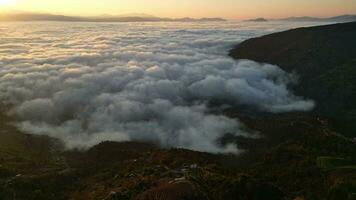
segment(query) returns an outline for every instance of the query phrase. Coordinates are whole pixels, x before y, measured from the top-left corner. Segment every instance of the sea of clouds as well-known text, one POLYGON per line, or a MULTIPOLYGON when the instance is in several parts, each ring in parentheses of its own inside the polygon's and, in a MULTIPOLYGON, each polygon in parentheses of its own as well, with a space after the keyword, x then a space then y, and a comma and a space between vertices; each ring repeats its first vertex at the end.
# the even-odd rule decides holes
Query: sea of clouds
POLYGON ((48 135, 63 140, 68 148, 86 148, 105 140, 124 141, 143 141, 157 143, 165 147, 179 147, 208 152, 237 152, 239 148, 233 145, 221 146, 215 142, 225 134, 244 135, 249 134, 242 131, 239 121, 213 112, 209 102, 219 102, 219 106, 249 106, 262 111, 275 113, 294 111, 310 111, 314 106, 313 101, 298 97, 288 90, 288 85, 295 83, 295 77, 283 71, 277 66, 245 60, 236 61, 226 56, 230 47, 243 40, 268 33, 290 28, 299 24, 269 23, 265 24, 228 22, 221 23, 119 23, 115 24, 75 23, 45 23, 10 23, 0 25, 0 101, 10 108, 9 113, 19 119, 17 126, 28 133, 48 135))

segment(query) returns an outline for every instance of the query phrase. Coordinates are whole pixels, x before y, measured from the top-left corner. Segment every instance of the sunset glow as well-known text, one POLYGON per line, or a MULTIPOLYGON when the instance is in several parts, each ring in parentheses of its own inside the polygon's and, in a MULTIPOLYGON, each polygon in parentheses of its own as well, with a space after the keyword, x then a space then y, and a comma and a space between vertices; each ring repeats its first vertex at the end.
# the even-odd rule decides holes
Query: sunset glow
POLYGON ((0 0, 1 7, 7 6, 11 10, 33 12, 40 12, 73 15, 82 15, 89 16, 106 14, 117 15, 131 13, 143 13, 163 17, 222 17, 230 19, 239 19, 257 17, 266 17, 268 18, 294 16, 302 16, 306 15, 323 17, 344 14, 352 14, 356 13, 356 1, 342 0, 317 0, 313 1, 301 0, 296 1, 274 0, 263 1, 257 0, 243 1, 245 0, 197 0, 193 1, 189 0, 114 0, 103 0, 99 1, 95 0, 50 0, 18 0, 15 2, 12 0, 0 0))
POLYGON ((0 4, 1 6, 8 5, 14 2, 10 0, 0 0, 0 4))

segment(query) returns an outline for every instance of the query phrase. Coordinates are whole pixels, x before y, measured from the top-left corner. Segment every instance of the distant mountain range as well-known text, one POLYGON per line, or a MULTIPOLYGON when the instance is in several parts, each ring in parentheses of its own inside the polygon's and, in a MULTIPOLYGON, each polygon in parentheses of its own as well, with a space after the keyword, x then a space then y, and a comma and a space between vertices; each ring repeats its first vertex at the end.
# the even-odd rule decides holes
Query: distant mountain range
POLYGON ((309 21, 316 22, 351 22, 356 21, 356 15, 339 15, 341 16, 337 16, 326 18, 321 18, 308 16, 296 17, 291 17, 278 19, 274 19, 258 18, 245 20, 245 21, 250 22, 258 22, 277 21, 281 21, 300 22, 311 22, 309 21))
POLYGON ((290 21, 319 21, 342 22, 349 22, 356 21, 356 15, 339 15, 341 16, 337 16, 326 18, 320 18, 307 16, 299 17, 291 17, 279 19, 277 20, 290 21))
POLYGON ((159 21, 166 22, 192 22, 199 21, 203 22, 216 21, 225 21, 225 19, 219 18, 197 18, 199 19, 193 18, 162 18, 144 14, 133 14, 113 16, 111 15, 104 15, 93 17, 66 16, 66 15, 43 14, 37 13, 9 13, 7 14, 0 14, 0 21, 59 21, 82 22, 161 22, 159 21))
MULTIPOLYGON (((182 18, 164 18, 158 17, 151 15, 139 13, 134 13, 122 15, 103 15, 91 17, 72 16, 51 14, 36 13, 16 12, 11 13, 4 13, 0 14, 0 21, 58 21, 81 22, 198 22, 206 22, 223 21, 227 21, 222 18, 188 18, 190 17, 182 18)), ((250 22, 256 22, 279 21, 301 22, 305 21, 324 22, 349 22, 356 21, 356 15, 342 15, 326 18, 322 18, 306 16, 298 17, 292 17, 277 19, 273 19, 259 18, 244 20, 250 22)))
POLYGON ((267 22, 268 20, 264 18, 257 18, 253 19, 246 20, 244 21, 255 22, 267 22))

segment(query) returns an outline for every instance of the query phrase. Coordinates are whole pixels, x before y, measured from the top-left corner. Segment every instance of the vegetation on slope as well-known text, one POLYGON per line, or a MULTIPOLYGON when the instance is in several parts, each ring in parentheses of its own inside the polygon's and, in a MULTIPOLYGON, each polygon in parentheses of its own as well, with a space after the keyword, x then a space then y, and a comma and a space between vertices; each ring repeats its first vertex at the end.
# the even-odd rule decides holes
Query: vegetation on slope
POLYGON ((356 190, 355 186, 356 174, 355 164, 356 144, 348 139, 330 131, 325 123, 298 113, 257 118, 242 116, 226 112, 229 116, 241 118, 248 127, 253 127, 262 137, 255 139, 228 136, 222 140, 236 141, 246 151, 239 155, 215 155, 180 149, 162 149, 148 144, 128 142, 126 143, 104 142, 86 151, 73 150, 69 151, 62 149, 58 141, 40 136, 31 136, 22 133, 8 123, 8 119, 2 118, 0 125, 1 129, 0 138, 1 143, 0 150, 0 199, 40 200, 45 199, 108 199, 261 199, 293 199, 297 197, 308 199, 351 199, 356 190), (347 159, 348 162, 340 163, 329 159, 347 159), (329 167, 337 163, 335 167, 329 167))
POLYGON ((289 72, 295 72, 299 77, 299 82, 294 88, 297 94, 316 100, 317 106, 314 112, 324 118, 329 120, 335 129, 350 137, 356 137, 356 106, 355 102, 356 96, 356 42, 355 38, 356 32, 356 22, 351 23, 338 24, 306 28, 300 28, 248 40, 240 44, 230 52, 231 56, 237 59, 247 59, 274 64, 289 72))

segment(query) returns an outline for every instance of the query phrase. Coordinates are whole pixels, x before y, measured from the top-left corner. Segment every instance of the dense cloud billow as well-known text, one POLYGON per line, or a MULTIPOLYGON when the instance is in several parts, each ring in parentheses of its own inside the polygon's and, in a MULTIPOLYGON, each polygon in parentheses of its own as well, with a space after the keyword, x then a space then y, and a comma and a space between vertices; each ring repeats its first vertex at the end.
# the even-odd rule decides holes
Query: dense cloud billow
MULTIPOLYGON (((244 134, 238 121, 212 112, 210 102, 219 102, 218 106, 247 106, 267 112, 307 111, 313 108, 314 102, 293 95, 286 86, 295 82, 295 78, 274 65, 262 64, 246 60, 234 61, 226 56, 228 50, 231 45, 246 38, 266 33, 269 27, 260 27, 242 28, 226 21, 225 25, 190 23, 168 23, 152 24, 148 23, 118 24, 67 23, 9 24, 0 26, 0 32, 3 36, 0 41, 0 100, 11 107, 9 114, 16 116, 19 120, 18 126, 23 130, 36 134, 44 134, 62 139, 69 148, 89 147, 105 140, 124 141, 145 141, 157 143, 167 147, 179 147, 208 152, 234 152, 239 151, 235 145, 220 146, 215 142, 226 133, 238 135, 244 134), (214 30, 212 25, 220 27, 214 30)), ((280 29, 288 28, 280 25, 280 29)))

